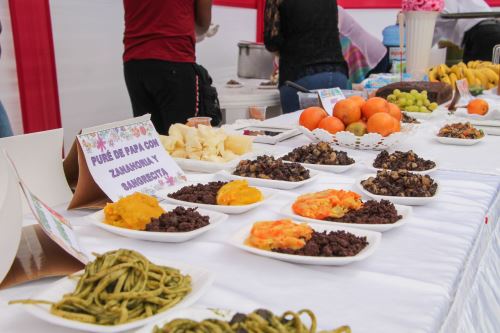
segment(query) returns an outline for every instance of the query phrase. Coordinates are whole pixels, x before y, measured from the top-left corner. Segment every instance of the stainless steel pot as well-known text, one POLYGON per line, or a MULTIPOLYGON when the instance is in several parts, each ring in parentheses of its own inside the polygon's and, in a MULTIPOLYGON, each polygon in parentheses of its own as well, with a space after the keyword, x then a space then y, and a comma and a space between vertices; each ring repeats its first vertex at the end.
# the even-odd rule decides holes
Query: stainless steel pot
POLYGON ((238 62, 238 67, 237 71, 238 77, 246 78, 265 79, 269 79, 273 71, 273 54, 265 49, 264 45, 250 42, 238 42, 239 51, 238 62))

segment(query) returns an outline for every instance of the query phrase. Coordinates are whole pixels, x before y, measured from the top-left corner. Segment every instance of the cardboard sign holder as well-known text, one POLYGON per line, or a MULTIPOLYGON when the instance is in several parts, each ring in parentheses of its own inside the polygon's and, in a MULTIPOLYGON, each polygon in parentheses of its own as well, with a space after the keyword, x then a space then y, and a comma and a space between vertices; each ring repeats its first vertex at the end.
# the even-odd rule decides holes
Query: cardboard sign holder
MULTIPOLYGON (((5 153, 0 153, 0 164, 8 171, 4 174, 6 186, 3 193, 0 193, 0 222, 2 229, 0 236, 0 242, 2 246, 2 256, 0 256, 0 289, 6 288, 42 278, 58 276, 71 274, 82 269, 86 260, 78 259, 70 254, 45 232, 39 224, 22 227, 23 219, 21 204, 21 182, 13 166, 5 153)), ((37 214, 33 212, 37 219, 37 214)), ((23 194, 27 196, 28 192, 23 194)))

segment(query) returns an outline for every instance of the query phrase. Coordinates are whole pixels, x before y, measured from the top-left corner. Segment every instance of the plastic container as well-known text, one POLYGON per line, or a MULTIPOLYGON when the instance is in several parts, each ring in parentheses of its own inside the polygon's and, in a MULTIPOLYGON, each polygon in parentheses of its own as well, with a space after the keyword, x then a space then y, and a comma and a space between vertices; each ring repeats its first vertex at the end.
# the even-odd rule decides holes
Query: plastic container
POLYGON ((198 127, 198 125, 202 125, 211 126, 211 122, 212 118, 210 117, 191 117, 193 118, 188 118, 187 123, 188 126, 193 127, 198 127))
POLYGON ((403 47, 403 51, 401 54, 400 45, 400 33, 399 24, 394 24, 396 25, 391 25, 385 28, 382 33, 383 37, 383 43, 386 47, 388 51, 389 57, 389 61, 392 73, 399 73, 405 69, 406 53, 406 48, 405 50, 406 43, 406 39, 404 42, 403 47))

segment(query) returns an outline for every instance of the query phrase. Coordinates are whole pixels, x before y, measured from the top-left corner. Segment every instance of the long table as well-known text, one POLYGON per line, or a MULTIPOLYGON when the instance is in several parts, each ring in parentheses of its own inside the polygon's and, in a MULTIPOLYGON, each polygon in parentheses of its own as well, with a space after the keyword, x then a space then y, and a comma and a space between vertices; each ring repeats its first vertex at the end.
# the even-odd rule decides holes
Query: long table
MULTIPOLYGON (((309 308, 318 315, 320 327, 329 328, 347 324, 356 332, 494 332, 499 326, 499 295, 498 284, 500 235, 497 224, 500 214, 500 137, 489 137, 477 146, 461 147, 442 145, 432 140, 433 127, 441 120, 436 120, 423 125, 399 149, 413 148, 419 154, 437 156, 440 170, 431 176, 439 182, 441 190, 439 198, 431 204, 414 208, 410 221, 403 227, 384 233, 378 251, 365 261, 341 267, 328 267, 297 265, 249 254, 227 244, 227 239, 240 228, 259 220, 268 220, 280 218, 279 210, 299 194, 329 188, 355 189, 354 184, 359 175, 370 172, 361 165, 345 174, 322 174, 318 181, 292 191, 282 191, 263 207, 245 214, 232 216, 223 224, 202 236, 185 243, 171 244, 137 241, 110 234, 87 223, 84 218, 85 212, 66 212, 63 207, 55 207, 70 219, 74 224, 83 247, 89 251, 100 252, 118 248, 130 248, 152 257, 162 257, 204 267, 216 273, 215 283, 195 306, 226 308, 249 312, 257 308, 268 308, 276 312, 309 308)), ((8 300, 28 297, 34 292, 48 285, 54 279, 48 279, 0 291, 0 332, 75 332, 64 328, 54 326, 27 315, 19 307, 5 305, 8 300)), ((309 142, 305 137, 299 136, 286 141, 275 147, 277 153, 309 142)), ((270 125, 297 122, 298 113, 267 120, 270 125)), ((349 151, 360 163, 372 160, 376 152, 349 151)), ((214 175, 190 174, 191 181, 207 181, 213 179, 214 175)), ((29 217, 24 223, 33 223, 29 217)))

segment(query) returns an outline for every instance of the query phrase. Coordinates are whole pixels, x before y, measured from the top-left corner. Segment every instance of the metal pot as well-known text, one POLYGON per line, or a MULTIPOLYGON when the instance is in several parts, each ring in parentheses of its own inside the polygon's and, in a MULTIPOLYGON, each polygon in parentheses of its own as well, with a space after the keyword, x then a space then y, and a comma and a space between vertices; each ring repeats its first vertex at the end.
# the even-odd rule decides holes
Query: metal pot
POLYGON ((237 71, 238 77, 246 78, 265 79, 269 79, 273 71, 273 61, 274 55, 270 52, 266 50, 263 44, 260 44, 248 42, 238 42, 239 51, 238 62, 238 67, 237 71))

